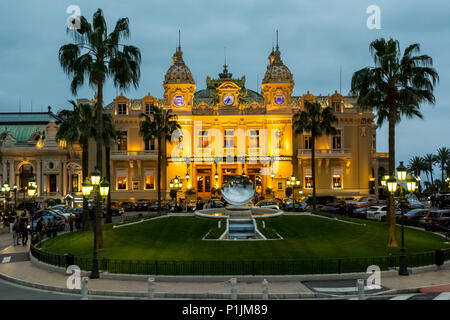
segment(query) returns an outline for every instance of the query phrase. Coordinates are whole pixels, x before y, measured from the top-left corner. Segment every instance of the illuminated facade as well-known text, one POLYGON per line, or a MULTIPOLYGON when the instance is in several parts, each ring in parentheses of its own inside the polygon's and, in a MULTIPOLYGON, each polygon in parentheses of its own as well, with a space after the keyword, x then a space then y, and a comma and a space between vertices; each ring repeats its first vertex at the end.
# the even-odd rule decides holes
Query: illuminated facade
POLYGON ((306 101, 318 102, 325 106, 331 106, 339 120, 337 136, 322 136, 316 140, 317 177, 316 181, 318 194, 331 194, 340 196, 377 194, 380 163, 386 163, 387 155, 376 153, 376 127, 373 121, 375 116, 372 112, 360 110, 356 104, 357 97, 343 96, 336 92, 326 96, 315 96, 308 92, 300 96, 293 96, 294 83, 292 73, 283 62, 277 45, 269 56, 269 62, 261 87, 261 93, 245 88, 245 77, 233 78, 226 64, 217 78, 206 77, 206 89, 196 91, 196 84, 189 69, 184 62, 180 45, 172 57, 173 64, 166 73, 163 85, 165 97, 158 99, 149 94, 141 99, 130 99, 122 95, 118 96, 105 109, 114 114, 115 123, 121 134, 117 144, 111 152, 112 198, 118 200, 156 199, 157 143, 153 141, 145 142, 139 134, 140 113, 149 113, 151 104, 171 109, 177 116, 183 132, 174 137, 174 142, 165 144, 163 152, 166 156, 162 165, 162 194, 168 196, 172 179, 178 177, 182 183, 182 194, 189 188, 194 190, 197 196, 206 198, 232 174, 246 174, 255 184, 257 193, 263 196, 285 197, 287 179, 294 175, 300 182, 294 190, 296 195, 300 192, 305 195, 311 192, 311 137, 307 134, 293 136, 292 121, 294 113, 303 108, 306 101))

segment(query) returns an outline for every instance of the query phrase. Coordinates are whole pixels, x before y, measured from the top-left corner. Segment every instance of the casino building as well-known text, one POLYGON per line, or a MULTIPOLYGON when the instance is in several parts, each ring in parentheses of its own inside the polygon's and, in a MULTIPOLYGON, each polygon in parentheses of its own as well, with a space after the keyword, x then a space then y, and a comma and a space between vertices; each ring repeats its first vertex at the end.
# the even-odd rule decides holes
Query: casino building
POLYGON ((116 126, 121 133, 116 145, 111 154, 112 188, 112 200, 156 199, 157 143, 153 141, 145 142, 139 133, 140 113, 149 114, 151 104, 172 109, 183 131, 173 137, 173 142, 165 144, 163 152, 166 156, 162 168, 162 188, 167 198, 176 176, 182 184, 181 191, 183 195, 188 189, 198 197, 209 198, 230 175, 245 174, 254 182, 258 195, 284 197, 291 176, 300 181, 295 184, 294 195, 312 193, 311 152, 311 136, 307 134, 293 135, 292 126, 293 115, 304 107, 305 101, 318 102, 324 106, 331 106, 339 120, 337 135, 319 137, 316 142, 317 176, 316 181, 318 195, 358 196, 378 193, 379 179, 387 167, 387 153, 376 153, 376 127, 373 112, 361 110, 356 103, 357 97, 343 96, 336 91, 326 96, 312 94, 308 91, 302 95, 293 95, 294 83, 292 74, 281 58, 281 53, 278 44, 270 54, 260 93, 245 87, 245 76, 234 78, 226 63, 217 78, 206 77, 206 88, 195 91, 197 87, 179 45, 172 58, 173 62, 163 79, 164 97, 159 99, 149 94, 141 99, 131 99, 122 95, 116 97, 105 109, 113 114, 116 126))
MULTIPOLYGON (((163 144, 162 193, 167 199, 175 178, 181 183, 181 198, 189 189, 191 196, 209 198, 230 175, 245 174, 252 180, 260 196, 284 198, 289 179, 294 178, 294 196, 305 195, 312 193, 311 150, 311 136, 307 133, 294 136, 292 128, 293 115, 304 108, 305 102, 318 102, 322 105, 332 107, 339 121, 337 125, 338 135, 322 136, 316 140, 317 195, 360 196, 379 193, 380 179, 387 169, 387 153, 376 153, 376 127, 373 112, 361 110, 356 103, 357 97, 343 96, 337 92, 324 96, 307 92, 301 95, 293 95, 294 83, 292 74, 281 58, 281 53, 278 44, 268 56, 268 62, 260 93, 246 88, 245 77, 233 77, 226 64, 217 78, 206 77, 206 88, 199 90, 185 61, 180 45, 172 57, 173 63, 167 71, 163 82, 164 96, 160 99, 149 94, 140 99, 131 99, 121 94, 105 107, 105 111, 111 113, 120 135, 110 154, 112 200, 119 201, 157 198, 157 142, 144 140, 139 133, 140 114, 149 114, 151 105, 171 108, 183 130, 174 136, 172 142, 163 144)), ((18 186, 26 200, 24 189, 29 178, 34 177, 37 182, 37 201, 56 198, 79 201, 82 181, 80 147, 56 140, 58 118, 49 108, 49 112, 21 113, 0 113, 0 182, 18 186)), ((91 143, 89 154, 95 154, 95 144, 91 143)), ((93 169, 95 161, 91 159, 89 170, 93 169)), ((78 102, 88 102, 86 98, 78 102)))

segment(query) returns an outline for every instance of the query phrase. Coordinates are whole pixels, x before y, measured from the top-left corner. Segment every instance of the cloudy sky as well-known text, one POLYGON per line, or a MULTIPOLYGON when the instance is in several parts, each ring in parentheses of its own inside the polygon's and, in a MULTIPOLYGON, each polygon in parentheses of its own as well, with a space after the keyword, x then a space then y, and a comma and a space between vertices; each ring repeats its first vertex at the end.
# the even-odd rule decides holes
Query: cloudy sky
MULTIPOLYGON (((0 33, 0 112, 18 111, 20 102, 22 111, 40 111, 50 105, 57 110, 68 106, 67 99, 93 97, 93 90, 86 86, 74 98, 69 89, 70 81, 60 68, 57 56, 59 47, 73 40, 66 34, 67 6, 78 5, 82 14, 90 19, 97 8, 103 8, 110 29, 120 17, 130 18, 131 36, 127 42, 140 48, 142 53, 140 88, 124 93, 130 98, 141 98, 149 92, 158 98, 163 96, 162 82, 178 40, 178 29, 181 29, 181 40, 185 61, 193 73, 198 89, 205 88, 206 75, 215 76, 221 71, 226 46, 228 69, 235 76, 246 76, 246 88, 256 89, 264 74, 275 35, 275 30, 279 29, 279 44, 283 60, 293 73, 295 82, 294 95, 301 95, 308 90, 315 94, 327 94, 339 89, 339 69, 342 65, 342 94, 348 94, 352 72, 373 63, 369 51, 369 42, 380 37, 399 39, 403 50, 408 44, 419 42, 423 53, 430 55, 440 76, 440 82, 435 90, 436 106, 422 105, 425 120, 405 120, 397 127, 397 159, 406 161, 412 156, 435 152, 438 147, 450 145, 448 138, 450 131, 449 87, 450 81, 450 53, 449 28, 450 2, 445 0, 422 1, 412 0, 399 1, 357 0, 326 1, 282 0, 275 1, 261 0, 187 0, 183 1, 163 0, 146 1, 142 0, 117 1, 109 0, 41 0, 37 1, 1 0, 0 7, 2 18, 0 33), (366 23, 369 16, 365 11, 372 4, 381 8, 381 29, 368 30, 366 23)), ((388 151, 387 125, 378 131, 377 150, 388 151)), ((109 103, 117 92, 109 81, 106 86, 105 102, 109 103)))

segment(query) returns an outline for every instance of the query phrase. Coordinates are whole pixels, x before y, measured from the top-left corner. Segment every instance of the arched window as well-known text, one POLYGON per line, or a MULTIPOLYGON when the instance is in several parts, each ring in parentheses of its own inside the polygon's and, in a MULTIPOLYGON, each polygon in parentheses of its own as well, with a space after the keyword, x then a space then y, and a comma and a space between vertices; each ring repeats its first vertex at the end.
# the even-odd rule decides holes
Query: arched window
POLYGON ((34 177, 33 168, 33 166, 29 164, 23 164, 19 169, 19 178, 20 188, 22 188, 28 186, 28 182, 30 178, 34 177))

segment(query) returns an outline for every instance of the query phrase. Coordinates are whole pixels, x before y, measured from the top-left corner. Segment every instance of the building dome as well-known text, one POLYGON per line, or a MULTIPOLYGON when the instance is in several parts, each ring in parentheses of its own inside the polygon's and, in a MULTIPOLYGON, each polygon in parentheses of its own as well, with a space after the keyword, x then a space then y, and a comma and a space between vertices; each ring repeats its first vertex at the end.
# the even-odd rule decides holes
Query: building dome
POLYGON ((195 84, 192 74, 189 68, 186 66, 182 57, 183 54, 180 47, 178 47, 174 55, 172 56, 173 64, 168 70, 165 76, 164 84, 195 84))
POLYGON ((269 56, 269 60, 270 62, 262 82, 263 84, 268 83, 293 83, 293 76, 288 67, 286 67, 282 61, 280 55, 280 51, 277 45, 276 50, 272 52, 269 56))

